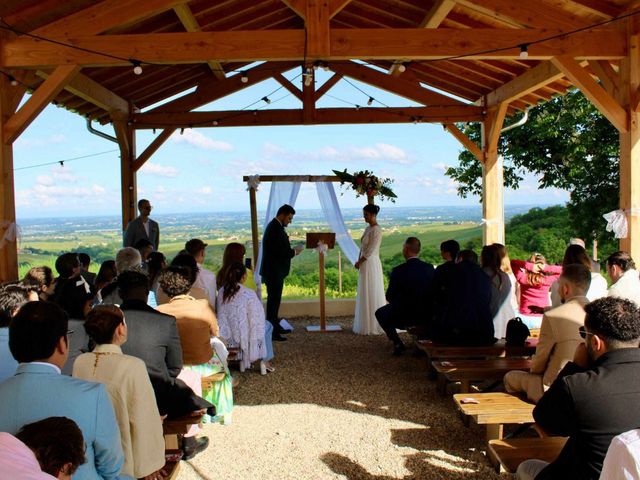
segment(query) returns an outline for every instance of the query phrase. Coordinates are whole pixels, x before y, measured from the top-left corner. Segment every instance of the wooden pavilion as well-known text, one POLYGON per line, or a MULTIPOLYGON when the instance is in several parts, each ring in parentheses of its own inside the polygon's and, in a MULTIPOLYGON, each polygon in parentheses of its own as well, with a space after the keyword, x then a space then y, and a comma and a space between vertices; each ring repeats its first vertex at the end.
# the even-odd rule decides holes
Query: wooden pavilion
MULTIPOLYGON (((0 109, 2 190, 0 194, 0 239, 15 217, 12 144, 47 105, 53 102, 101 124, 112 124, 121 150, 122 225, 136 216, 136 173, 177 128, 313 124, 439 122, 483 163, 485 242, 503 241, 502 168, 496 149, 505 117, 566 92, 572 85, 580 88, 620 132, 620 208, 628 213, 629 233, 619 246, 640 259, 640 148, 638 128, 640 101, 640 3, 635 0, 538 0, 526 2, 506 0, 3 0, 0 4, 0 109), (301 109, 202 111, 203 106, 272 77, 300 100, 301 109), (316 102, 343 78, 353 79, 411 100, 417 107, 316 108, 316 102), (476 145, 454 125, 459 122, 483 122, 483 144, 476 145), (136 151, 136 131, 143 129, 159 129, 157 137, 143 152, 136 151), (334 74, 323 85, 316 85, 314 67, 328 68, 334 74), (294 84, 282 74, 294 68, 301 68, 300 84, 294 84), (32 95, 18 108, 26 92, 32 95)), ((17 243, 9 241, 0 252, 0 281, 17 278, 17 243)))

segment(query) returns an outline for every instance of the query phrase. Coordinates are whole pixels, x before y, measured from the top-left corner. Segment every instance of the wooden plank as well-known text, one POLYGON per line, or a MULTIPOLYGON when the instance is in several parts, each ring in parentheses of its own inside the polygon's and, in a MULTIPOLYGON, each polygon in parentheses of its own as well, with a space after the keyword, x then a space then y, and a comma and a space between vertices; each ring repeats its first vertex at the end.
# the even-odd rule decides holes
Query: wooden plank
POLYGON ((328 58, 330 54, 329 0, 306 0, 306 12, 305 19, 306 31, 307 59, 314 60, 328 58))
POLYGON ((463 133, 456 125, 452 124, 444 124, 443 127, 457 139, 466 149, 470 151, 479 162, 484 162, 484 155, 482 151, 479 146, 463 133))
MULTIPOLYGON (((130 34, 100 36, 74 36, 66 40, 74 45, 101 53, 93 53, 26 37, 15 38, 2 43, 0 54, 0 67, 9 68, 32 67, 44 68, 48 66, 75 64, 88 66, 117 65, 130 65, 129 62, 106 56, 102 53, 122 58, 137 58, 156 63, 198 63, 213 60, 224 62, 250 62, 260 60, 304 60, 304 30, 261 30, 247 31, 130 34)), ((514 45, 533 42, 553 34, 555 30, 471 29, 331 29, 330 55, 324 60, 347 60, 356 58, 383 59, 411 58, 415 60, 432 60, 461 55, 468 59, 519 59, 520 49, 514 45)), ((566 37, 552 39, 529 47, 529 59, 534 60, 546 60, 558 56, 570 56, 579 59, 619 59, 625 55, 627 41, 622 32, 615 30, 595 29, 576 33, 566 37)))
POLYGON ((372 86, 406 98, 424 105, 464 105, 460 101, 434 91, 429 90, 401 77, 393 77, 374 69, 353 62, 341 63, 343 62, 330 65, 333 71, 357 80, 372 86))
POLYGON ((499 87, 487 95, 487 105, 490 106, 503 102, 509 103, 539 89, 564 77, 564 73, 552 63, 548 62, 543 62, 527 71, 521 75, 499 87))
POLYGON ((286 5, 298 15, 305 20, 306 8, 306 0, 281 0, 286 5))
MULTIPOLYGON (((195 17, 187 4, 183 3, 174 7, 175 12, 187 32, 198 32, 202 30, 195 17)), ((224 70, 220 62, 209 60, 207 63, 212 72, 217 78, 222 79, 226 77, 224 70)))
POLYGON ((617 101, 610 95, 591 77, 587 71, 578 64, 573 58, 566 56, 561 56, 552 58, 552 61, 584 94, 598 109, 620 132, 627 132, 629 127, 628 122, 627 113, 617 101))
POLYGON ((606 0, 572 0, 572 2, 577 4, 591 12, 602 17, 604 20, 609 20, 622 14, 624 12, 621 8, 606 0))
POLYGON ((165 128, 149 145, 138 157, 133 163, 132 168, 134 172, 137 172, 151 157, 173 133, 175 130, 175 128, 165 128))
POLYGON ((456 4, 455 0, 436 0, 425 16, 421 23, 419 25, 420 28, 437 28, 447 16, 456 4))
POLYGON ((329 17, 330 19, 334 17, 352 1, 350 0, 329 0, 329 17))
MULTIPOLYGON (((14 173, 13 144, 3 139, 0 143, 0 172, 2 183, 2 188, 0 192, 0 239, 4 237, 6 231, 5 222, 9 225, 16 222, 14 173)), ((18 280, 18 246, 17 241, 7 241, 0 249, 0 283, 8 281, 18 280)), ((11 118, 15 111, 16 105, 13 98, 15 88, 11 86, 8 78, 4 75, 0 75, 0 132, 4 130, 5 122, 11 118)))
POLYGON ((547 437, 545 438, 524 438, 496 439, 488 441, 488 453, 491 452, 492 457, 497 459, 505 471, 509 473, 515 473, 518 467, 523 461, 531 459, 537 459, 551 463, 556 459, 566 443, 568 437, 547 437))
POLYGON ((30 33, 45 37, 74 37, 78 35, 90 35, 102 33, 112 28, 135 23, 172 8, 186 0, 104 0, 96 4, 55 21, 30 33))
POLYGON ((80 71, 81 67, 76 65, 59 66, 38 88, 27 101, 5 124, 3 129, 4 139, 5 143, 13 143, 40 113, 58 94, 71 79, 80 71))
POLYGON ((284 87, 297 98, 302 102, 302 92, 285 77, 279 73, 275 73, 273 76, 274 79, 284 87))
POLYGON ((337 83, 344 77, 340 74, 335 73, 335 74, 322 84, 322 86, 315 91, 315 103, 337 83))
POLYGON ((594 72, 598 77, 607 92, 610 95, 615 98, 618 96, 619 82, 619 78, 617 73, 608 61, 589 61, 589 65, 594 72))
MULTIPOLYGON (((128 112, 129 106, 128 102, 123 98, 82 73, 77 73, 64 87, 64 89, 88 102, 89 102, 109 112, 119 111, 124 112, 128 112)), ((37 75, 44 79, 48 79, 50 73, 38 70, 37 75)))
POLYGON ((470 416, 476 420, 478 424, 532 423, 533 419, 532 413, 535 405, 524 400, 519 397, 507 393, 497 392, 489 393, 476 393, 472 394, 466 393, 454 394, 453 399, 458 409, 465 415, 470 416), (462 403, 462 401, 469 398, 473 399, 479 403, 462 403))
MULTIPOLYGON (((170 127, 187 128, 191 126, 208 127, 214 127, 213 122, 217 121, 216 128, 235 126, 264 125, 296 125, 303 124, 303 110, 275 109, 267 110, 215 111, 200 111, 184 113, 142 113, 133 115, 134 127, 138 129, 165 128, 170 127)), ((413 123, 418 117, 422 122, 439 123, 448 123, 464 121, 481 121, 483 117, 481 108, 474 106, 438 106, 436 107, 376 108, 324 108, 315 110, 315 124, 413 123)))
MULTIPOLYGON (((322 182, 336 182, 340 181, 339 177, 330 175, 260 175, 260 182, 309 182, 313 183, 322 182)), ((245 182, 249 181, 249 176, 243 176, 243 181, 245 182)))
POLYGON ((485 162, 482 167, 483 175, 482 181, 483 195, 482 209, 483 213, 483 244, 504 243, 505 239, 503 189, 504 191, 503 172, 503 165, 502 160, 498 153, 498 143, 508 105, 507 101, 487 108, 487 117, 483 126, 483 150, 485 162))
POLYGON ((135 131, 128 125, 128 121, 125 115, 119 114, 112 115, 114 129, 120 150, 121 180, 121 197, 122 219, 122 228, 125 230, 129 222, 136 218, 137 190, 137 177, 133 165, 136 156, 135 131))

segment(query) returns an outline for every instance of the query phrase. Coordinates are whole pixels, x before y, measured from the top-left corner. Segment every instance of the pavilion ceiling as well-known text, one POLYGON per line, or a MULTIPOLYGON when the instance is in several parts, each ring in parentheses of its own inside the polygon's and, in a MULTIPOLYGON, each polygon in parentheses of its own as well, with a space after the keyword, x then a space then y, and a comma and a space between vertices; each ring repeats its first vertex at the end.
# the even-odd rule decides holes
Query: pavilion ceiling
POLYGON ((485 105, 509 102, 509 114, 566 92, 571 85, 597 81, 603 86, 603 102, 616 91, 617 61, 627 53, 624 19, 606 24, 617 17, 631 15, 638 2, 634 0, 190 0, 2 0, 1 4, 0 69, 42 97, 104 124, 124 116, 138 128, 177 128, 190 125, 215 126, 226 117, 225 126, 318 123, 376 123, 417 119, 445 123, 482 120, 485 105), (300 110, 267 109, 250 116, 239 111, 196 112, 192 110, 272 77, 301 100, 300 110), (344 76, 406 98, 422 106, 401 108, 315 108, 315 102, 344 76), (293 84, 281 75, 290 69, 310 67, 320 60, 335 74, 326 86, 304 85, 304 74, 293 84), (196 87, 194 91, 143 113, 146 108, 196 87), (135 75, 131 59, 142 62, 143 75, 135 75), (520 58, 521 44, 527 45, 528 59, 520 58), (240 72, 247 71, 249 82, 243 83, 240 72))

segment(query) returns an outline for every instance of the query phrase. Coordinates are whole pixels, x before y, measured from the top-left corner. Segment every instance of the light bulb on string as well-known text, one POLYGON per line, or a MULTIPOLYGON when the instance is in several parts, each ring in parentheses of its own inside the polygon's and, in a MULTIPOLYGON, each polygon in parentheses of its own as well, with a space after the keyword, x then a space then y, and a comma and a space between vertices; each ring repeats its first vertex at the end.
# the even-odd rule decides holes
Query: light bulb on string
POLYGON ((263 96, 261 100, 265 102, 266 104, 270 104, 271 102, 271 101, 266 95, 264 98, 263 96))
POLYGON ((374 100, 374 98, 373 97, 369 97, 368 102, 367 100, 367 105, 370 106, 373 104, 374 100))
POLYGON ((242 72, 240 79, 242 83, 248 83, 249 79, 247 74, 244 72, 242 72))
POLYGON ((403 63, 399 63, 397 68, 398 70, 398 72, 402 73, 406 71, 406 67, 403 63))
POLYGON ((9 81, 11 86, 18 86, 18 82, 15 77, 11 76, 13 75, 8 75, 8 79, 9 81))
POLYGON ((134 74, 139 75, 141 75, 143 72, 142 66, 140 61, 131 59, 131 63, 132 63, 134 67, 133 70, 134 74))
POLYGON ((528 44, 521 44, 520 46, 519 44, 520 51, 519 58, 522 59, 527 59, 528 57, 528 44))

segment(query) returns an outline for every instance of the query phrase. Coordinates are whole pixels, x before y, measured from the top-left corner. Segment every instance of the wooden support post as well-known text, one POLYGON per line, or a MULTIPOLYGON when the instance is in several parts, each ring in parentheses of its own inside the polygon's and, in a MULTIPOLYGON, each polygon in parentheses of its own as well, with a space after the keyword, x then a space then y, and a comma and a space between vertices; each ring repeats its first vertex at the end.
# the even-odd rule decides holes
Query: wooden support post
POLYGON ((326 330, 326 309, 325 274, 325 257, 324 253, 320 252, 318 256, 319 260, 319 289, 320 311, 320 328, 322 331, 326 330))
POLYGON ((258 226, 257 211, 256 190, 251 187, 249 188, 250 204, 251 219, 252 239, 252 247, 253 255, 252 264, 254 272, 259 272, 258 258, 259 252, 259 245, 258 226))
POLYGON ((628 116, 628 131, 620 130, 620 209, 626 212, 628 221, 628 233, 627 238, 620 239, 620 249, 629 253, 637 261, 640 257, 640 128, 639 124, 640 114, 635 111, 636 96, 640 83, 640 30, 635 19, 631 17, 628 21, 629 34, 628 55, 620 63, 620 102, 623 106, 628 116))
MULTIPOLYGON (((0 259, 0 283, 18 279, 18 258, 17 241, 2 241, 9 226, 16 222, 13 166, 13 145, 3 134, 0 144, 0 170, 2 177, 2 188, 0 192, 0 246, 0 259)), ((6 75, 0 75, 0 132, 5 130, 6 124, 15 111, 20 98, 16 99, 16 87, 11 86, 6 75)))
POLYGON ((113 120, 114 128, 120 149, 121 163, 121 191, 122 213, 122 222, 123 230, 126 228, 129 222, 136 218, 137 190, 136 172, 134 166, 136 158, 135 135, 135 131, 131 125, 128 125, 127 119, 117 115, 113 120))
POLYGON ((503 192, 503 170, 502 159, 498 154, 498 145, 500 133, 509 103, 503 102, 487 109, 487 118, 483 124, 482 136, 484 157, 485 161, 483 165, 483 197, 482 201, 483 215, 483 245, 494 243, 504 243, 504 215, 503 192))

